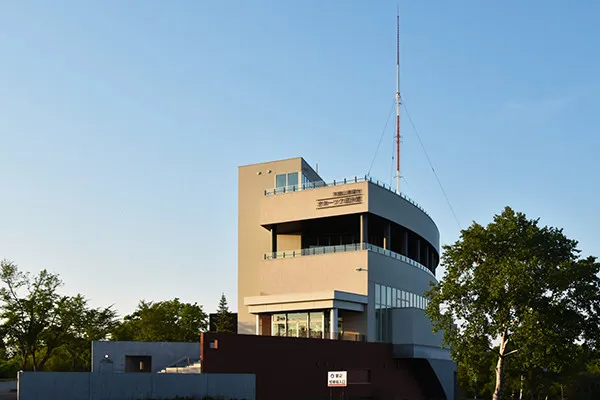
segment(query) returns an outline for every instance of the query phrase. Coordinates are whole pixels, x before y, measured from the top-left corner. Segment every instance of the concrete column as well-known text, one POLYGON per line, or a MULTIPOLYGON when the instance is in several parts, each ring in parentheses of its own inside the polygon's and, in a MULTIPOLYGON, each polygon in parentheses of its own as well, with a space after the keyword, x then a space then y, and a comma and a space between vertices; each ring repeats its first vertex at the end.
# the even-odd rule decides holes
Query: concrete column
POLYGON ((368 241, 368 214, 364 213, 365 214, 360 214, 360 242, 361 244, 369 242, 368 241))
POLYGON ((421 263, 421 240, 419 239, 417 239, 416 252, 416 261, 420 263, 421 263))
POLYGON ((333 307, 330 311, 330 331, 331 339, 337 339, 338 333, 338 309, 333 307))
POLYGON ((258 314, 255 315, 256 319, 256 335, 260 335, 261 334, 260 329, 260 323, 261 323, 260 319, 260 315, 258 314))
POLYGON ((401 254, 407 256, 408 256, 408 245, 409 239, 408 232, 406 231, 404 231, 402 235, 401 248, 401 254))
POLYGON ((430 249, 428 244, 426 244, 425 249, 425 266, 429 269, 431 268, 430 263, 430 249))
POLYGON ((383 244, 383 248, 389 250, 390 250, 391 246, 391 224, 388 222, 385 227, 384 231, 383 244))
POLYGON ((271 229, 271 251, 274 253, 278 252, 277 251, 277 225, 273 225, 271 229))

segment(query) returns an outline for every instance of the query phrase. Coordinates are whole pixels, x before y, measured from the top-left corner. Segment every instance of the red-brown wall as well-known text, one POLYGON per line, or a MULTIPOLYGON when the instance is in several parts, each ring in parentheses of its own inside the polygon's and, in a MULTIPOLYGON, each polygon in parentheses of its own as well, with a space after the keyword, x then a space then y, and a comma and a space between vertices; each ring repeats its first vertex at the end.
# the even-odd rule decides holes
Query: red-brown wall
POLYGON ((392 358, 392 349, 390 344, 297 338, 211 333, 203 333, 201 339, 202 373, 251 373, 256 375, 256 388, 257 400, 365 399, 406 400, 425 400, 426 398, 412 369, 412 365, 409 360, 396 360, 392 358), (333 392, 327 386, 327 371, 347 370, 349 383, 345 389, 335 388, 333 392), (351 383, 356 379, 364 381, 367 371, 371 381, 367 383, 351 383))

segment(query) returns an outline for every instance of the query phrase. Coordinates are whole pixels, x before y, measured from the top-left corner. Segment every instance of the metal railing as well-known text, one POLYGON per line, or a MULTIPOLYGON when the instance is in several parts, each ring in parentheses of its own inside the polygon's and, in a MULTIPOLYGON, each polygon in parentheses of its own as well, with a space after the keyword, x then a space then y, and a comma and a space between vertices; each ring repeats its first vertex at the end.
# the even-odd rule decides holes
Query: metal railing
POLYGON ((400 260, 422 270, 435 277, 435 274, 424 265, 408 257, 374 245, 366 243, 367 250, 393 258, 400 260))
POLYGON ((264 258, 270 260, 270 259, 293 258, 303 256, 317 255, 348 252, 353 251, 367 250, 366 249, 367 244, 363 243, 355 243, 357 244, 352 244, 332 246, 327 246, 315 247, 297 250, 285 251, 264 254, 264 258))
POLYGON ((323 181, 310 182, 310 183, 302 185, 295 185, 276 188, 264 191, 264 195, 267 196, 299 191, 316 189, 326 187, 343 185, 361 182, 370 182, 391 192, 397 195, 417 208, 424 213, 431 219, 432 219, 428 212, 418 203, 403 193, 398 194, 392 186, 376 180, 366 174, 364 177, 360 177, 356 176, 352 178, 345 178, 342 180, 333 180, 333 182, 327 183, 323 181))
POLYGON ((435 277, 435 274, 424 265, 406 256, 380 247, 369 243, 355 243, 357 244, 352 244, 332 246, 315 247, 297 250, 268 253, 264 253, 264 259, 267 260, 291 258, 306 256, 330 254, 366 250, 402 261, 419 269, 422 270, 435 277))

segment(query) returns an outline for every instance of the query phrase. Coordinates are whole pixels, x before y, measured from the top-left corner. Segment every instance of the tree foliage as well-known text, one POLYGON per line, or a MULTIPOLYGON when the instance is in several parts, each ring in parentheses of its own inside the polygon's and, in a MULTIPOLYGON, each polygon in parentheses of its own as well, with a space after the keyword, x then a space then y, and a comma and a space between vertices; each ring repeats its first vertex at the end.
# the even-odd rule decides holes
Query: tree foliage
POLYGON ((0 264, 0 276, 3 286, 0 290, 0 316, 2 320, 1 331, 7 355, 20 360, 22 369, 44 370, 46 364, 57 349, 68 344, 73 360, 78 358, 84 353, 83 346, 89 347, 90 340, 104 339, 114 324, 116 314, 111 308, 99 309, 90 309, 83 295, 69 296, 60 295, 57 290, 63 284, 58 275, 43 270, 37 275, 21 272, 15 264, 4 259, 0 264))
POLYGON ((233 316, 229 309, 226 296, 222 293, 217 310, 215 322, 215 328, 216 332, 232 332, 231 326, 233 323, 233 316))
POLYGON ((190 342, 199 341, 200 332, 205 331, 207 327, 207 315, 199 304, 182 303, 178 298, 172 300, 155 302, 140 301, 136 310, 130 315, 125 316, 122 323, 113 330, 112 337, 115 340, 146 341, 157 341, 190 342))
POLYGON ((547 377, 568 373, 570 366, 581 364, 597 346, 599 338, 600 289, 598 274, 600 267, 593 257, 580 259, 576 241, 567 238, 560 229, 539 225, 539 220, 531 220, 507 207, 504 211, 485 227, 476 223, 461 232, 461 237, 455 244, 445 246, 442 264, 447 272, 443 280, 428 291, 430 301, 427 310, 436 331, 444 331, 445 342, 450 345, 454 358, 467 365, 477 364, 477 356, 491 351, 496 357, 494 399, 501 398, 507 360, 512 360, 511 373, 525 376, 532 396, 547 377))

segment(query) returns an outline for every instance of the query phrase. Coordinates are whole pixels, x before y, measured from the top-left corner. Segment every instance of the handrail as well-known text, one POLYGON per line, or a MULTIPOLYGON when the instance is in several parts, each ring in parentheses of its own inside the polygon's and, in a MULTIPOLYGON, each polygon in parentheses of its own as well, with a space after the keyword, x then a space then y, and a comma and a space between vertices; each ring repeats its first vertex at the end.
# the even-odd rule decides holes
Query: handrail
POLYGON ((391 186, 377 180, 373 180, 372 176, 366 175, 363 177, 356 176, 352 178, 345 178, 339 181, 333 180, 333 182, 327 183, 323 181, 310 182, 310 184, 285 186, 264 191, 264 195, 267 196, 275 195, 306 190, 311 190, 326 187, 344 185, 362 182, 369 182, 385 189, 395 194, 411 204, 427 215, 433 222, 433 220, 427 211, 418 203, 403 193, 397 193, 391 186))
POLYGON ((402 261, 426 272, 435 278, 435 273, 422 264, 406 256, 380 247, 369 243, 357 243, 353 244, 332 246, 325 246, 308 248, 296 250, 265 253, 263 258, 266 260, 293 258, 304 256, 320 255, 327 254, 342 253, 346 252, 366 250, 402 261))
POLYGON ((181 358, 172 363, 162 369, 171 368, 177 368, 180 366, 176 365, 182 361, 187 360, 187 364, 184 366, 189 366, 191 365, 189 356, 185 356, 181 358))

